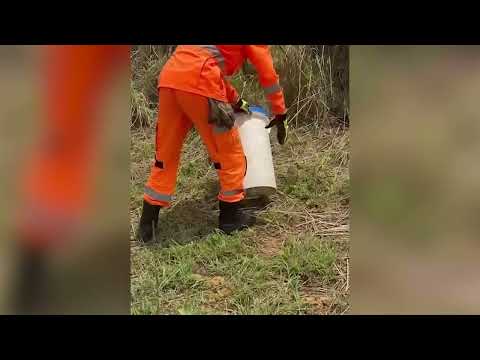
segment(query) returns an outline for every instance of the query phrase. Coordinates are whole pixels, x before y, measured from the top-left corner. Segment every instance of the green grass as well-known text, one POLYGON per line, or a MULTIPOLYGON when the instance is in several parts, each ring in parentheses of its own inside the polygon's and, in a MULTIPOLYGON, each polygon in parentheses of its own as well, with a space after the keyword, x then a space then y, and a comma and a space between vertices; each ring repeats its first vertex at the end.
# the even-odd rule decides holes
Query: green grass
MULTIPOLYGON (((277 144, 273 130, 271 140, 278 190, 257 214, 258 226, 229 237, 216 232, 218 209, 216 197, 218 188, 216 172, 210 164, 201 140, 193 131, 188 137, 183 149, 176 190, 177 199, 170 209, 162 210, 155 245, 143 246, 132 240, 132 275, 131 284, 133 314, 328 314, 345 313, 348 309, 349 186, 348 75, 348 49, 344 46, 318 45, 273 46, 272 53, 287 105, 291 131, 288 143, 282 147, 277 144)), ((165 60, 165 46, 134 46, 132 53, 132 117, 130 210, 132 239, 140 216, 143 190, 153 160, 155 119, 158 99, 156 84, 158 74, 165 60)), ((230 81, 245 99, 253 104, 267 105, 255 71, 248 65, 230 81)))
MULTIPOLYGON (((229 237, 216 231, 218 213, 216 195, 218 189, 216 173, 209 163, 200 139, 193 133, 189 136, 182 153, 182 162, 179 171, 176 202, 170 209, 162 211, 159 223, 160 230, 155 244, 148 246, 141 245, 132 240, 132 274, 131 285, 133 314, 323 314, 342 313, 348 310, 348 282, 347 278, 349 197, 348 152, 348 133, 313 127, 294 129, 288 143, 283 148, 276 144, 272 133, 272 145, 279 191, 257 215, 260 225, 229 237), (292 167, 297 169, 297 176, 292 178, 287 175, 292 167)), ((132 133, 131 154, 132 161, 131 198, 132 238, 140 215, 143 187, 148 174, 153 152, 153 130, 139 130, 132 133)))
POLYGON ((273 257, 262 256, 252 241, 245 241, 242 233, 232 237, 218 234, 210 234, 204 241, 166 248, 155 247, 138 249, 133 257, 132 267, 134 271, 132 280, 133 314, 178 314, 183 313, 200 314, 204 313, 259 314, 302 314, 308 312, 308 305, 302 301, 301 292, 302 286, 310 282, 321 282, 327 285, 333 281, 335 276, 333 268, 337 256, 334 248, 326 243, 312 239, 293 238, 288 240, 285 248, 273 257))

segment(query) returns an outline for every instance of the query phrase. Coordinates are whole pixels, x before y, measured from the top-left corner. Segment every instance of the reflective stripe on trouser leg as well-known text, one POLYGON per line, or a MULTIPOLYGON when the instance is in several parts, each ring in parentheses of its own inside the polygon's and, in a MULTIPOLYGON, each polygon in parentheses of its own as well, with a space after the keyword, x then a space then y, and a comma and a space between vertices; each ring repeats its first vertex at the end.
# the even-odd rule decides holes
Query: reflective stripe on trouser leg
POLYGON ((175 183, 172 181, 176 180, 175 175, 171 171, 167 172, 163 169, 161 169, 153 164, 152 163, 151 169, 150 176, 144 188, 144 192, 143 199, 149 203, 153 205, 159 205, 167 208, 174 199, 173 194, 175 190, 175 183))
POLYGON ((243 193, 243 190, 231 190, 227 191, 220 191, 220 194, 223 196, 229 197, 237 195, 243 193))
POLYGON ((215 163, 219 163, 220 168, 217 173, 219 177, 221 192, 236 190, 234 195, 226 195, 221 193, 217 196, 220 200, 228 202, 235 202, 244 199, 244 192, 237 189, 243 189, 243 185, 246 163, 238 129, 235 127, 227 131, 219 132, 214 132, 214 126, 208 123, 209 110, 207 98, 198 95, 185 92, 177 91, 177 101, 189 119, 193 122, 203 141, 208 151, 211 160, 215 163))
POLYGON ((174 196, 173 195, 165 194, 157 192, 149 187, 145 185, 144 189, 144 193, 153 199, 158 201, 169 202, 173 201, 174 200, 174 196))
POLYGON ((169 206, 172 200, 172 196, 175 192, 177 173, 180 157, 181 150, 185 137, 192 125, 190 121, 185 117, 182 109, 177 102, 177 94, 175 90, 164 88, 159 88, 159 109, 157 122, 156 141, 156 151, 155 156, 152 162, 150 176, 146 184, 144 195, 144 199, 148 202, 153 205, 169 206))
POLYGON ((220 163, 220 169, 217 170, 219 177, 221 190, 218 196, 219 200, 227 202, 236 202, 242 200, 245 195, 243 189, 243 185, 246 169, 246 161, 242 146, 238 129, 234 127, 229 131, 218 133, 214 131, 213 134, 216 145, 218 150, 217 157, 220 163))

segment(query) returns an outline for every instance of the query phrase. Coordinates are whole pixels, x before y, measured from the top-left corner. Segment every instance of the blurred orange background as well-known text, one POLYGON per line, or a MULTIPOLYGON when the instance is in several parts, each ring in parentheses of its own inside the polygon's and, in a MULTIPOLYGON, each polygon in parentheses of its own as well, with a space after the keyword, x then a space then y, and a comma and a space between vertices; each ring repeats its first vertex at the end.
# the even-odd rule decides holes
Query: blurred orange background
POLYGON ((48 259, 48 300, 38 304, 38 313, 129 313, 129 221, 128 214, 129 186, 129 118, 130 114, 129 81, 129 46, 1 46, 0 51, 0 155, 0 198, 4 200, 0 204, 0 275, 1 313, 12 313, 10 294, 15 287, 19 246, 35 242, 48 259), (61 226, 65 219, 74 223, 75 227, 61 226))

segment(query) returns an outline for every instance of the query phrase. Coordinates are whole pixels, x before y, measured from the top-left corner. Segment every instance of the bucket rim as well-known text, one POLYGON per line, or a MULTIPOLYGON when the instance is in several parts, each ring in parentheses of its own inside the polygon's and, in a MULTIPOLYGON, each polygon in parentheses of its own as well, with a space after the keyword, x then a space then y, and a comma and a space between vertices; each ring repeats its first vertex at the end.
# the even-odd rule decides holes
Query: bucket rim
POLYGON ((255 113, 257 113, 267 117, 269 116, 269 114, 268 110, 261 106, 257 105, 250 105, 249 108, 250 112, 255 113))

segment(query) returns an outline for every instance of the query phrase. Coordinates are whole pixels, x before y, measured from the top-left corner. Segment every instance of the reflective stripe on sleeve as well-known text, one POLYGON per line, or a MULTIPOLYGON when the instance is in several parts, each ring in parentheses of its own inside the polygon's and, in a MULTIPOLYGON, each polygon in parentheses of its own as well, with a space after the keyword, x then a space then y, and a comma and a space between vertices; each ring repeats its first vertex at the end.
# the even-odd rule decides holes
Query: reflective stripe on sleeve
POLYGON ((269 95, 279 91, 282 91, 282 87, 278 84, 273 84, 275 85, 268 86, 263 88, 265 95, 269 95))
POLYGON ((208 50, 213 56, 216 60, 220 67, 222 71, 224 71, 225 63, 225 59, 224 57, 218 48, 214 45, 198 45, 201 47, 208 50))

